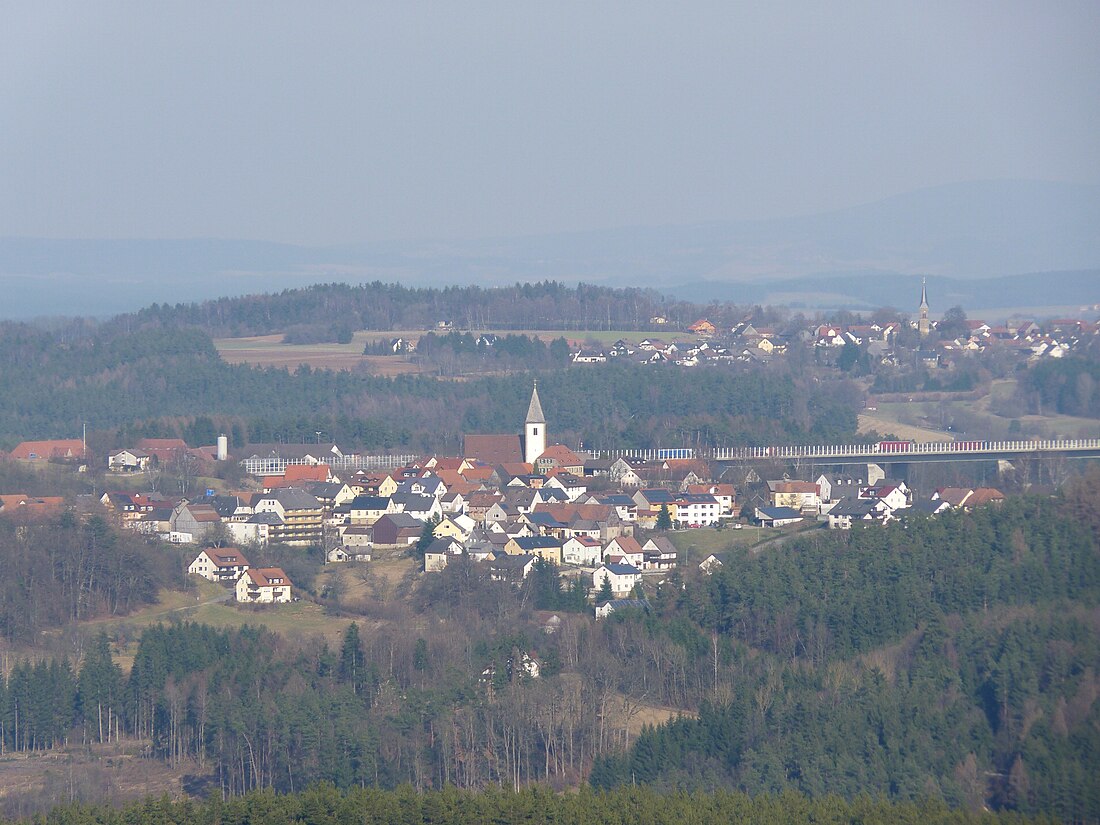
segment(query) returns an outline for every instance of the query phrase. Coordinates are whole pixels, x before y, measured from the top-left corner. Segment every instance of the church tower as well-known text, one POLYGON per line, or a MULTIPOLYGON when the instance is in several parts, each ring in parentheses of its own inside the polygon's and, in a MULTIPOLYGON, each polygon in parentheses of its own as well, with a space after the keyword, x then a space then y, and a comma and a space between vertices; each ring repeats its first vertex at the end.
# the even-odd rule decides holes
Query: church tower
POLYGON ((921 300, 919 310, 918 331, 921 338, 927 337, 930 331, 930 322, 928 316, 929 309, 926 294, 926 279, 922 278, 922 287, 921 300))
POLYGON ((537 391, 537 380, 533 388, 529 407, 525 421, 524 442, 524 461, 533 465, 535 460, 545 452, 546 446, 546 422, 537 391))

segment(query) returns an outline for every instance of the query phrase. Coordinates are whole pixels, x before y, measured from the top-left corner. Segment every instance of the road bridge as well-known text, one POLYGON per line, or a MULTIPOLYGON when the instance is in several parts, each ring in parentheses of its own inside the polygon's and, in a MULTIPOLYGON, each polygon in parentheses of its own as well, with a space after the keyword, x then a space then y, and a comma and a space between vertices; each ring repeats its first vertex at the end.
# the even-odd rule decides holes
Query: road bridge
POLYGON ((837 445, 793 445, 762 447, 740 447, 699 450, 688 448, 673 448, 642 450, 591 451, 597 457, 625 457, 646 460, 690 459, 695 458, 734 463, 771 463, 789 461, 834 465, 880 463, 903 463, 1014 460, 1063 457, 1070 458, 1100 458, 1100 438, 1072 439, 1014 440, 963 440, 944 442, 885 441, 869 444, 837 445))

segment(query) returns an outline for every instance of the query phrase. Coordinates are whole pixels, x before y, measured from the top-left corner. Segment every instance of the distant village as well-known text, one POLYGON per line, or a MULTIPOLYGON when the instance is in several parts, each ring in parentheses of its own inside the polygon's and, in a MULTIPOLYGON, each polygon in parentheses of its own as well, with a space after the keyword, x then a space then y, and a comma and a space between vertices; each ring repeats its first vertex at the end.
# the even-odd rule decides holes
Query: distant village
MULTIPOLYGON (((671 532, 698 528, 792 530, 882 525, 918 513, 928 514, 997 504, 1005 497, 995 488, 941 488, 920 499, 904 482, 886 479, 877 465, 869 464, 863 478, 822 475, 813 480, 767 479, 764 495, 746 499, 718 466, 697 458, 601 458, 548 442, 548 426, 536 385, 521 433, 466 435, 462 456, 405 457, 386 470, 359 467, 366 459, 332 445, 252 445, 243 456, 229 456, 225 436, 209 447, 192 449, 179 439, 145 439, 108 455, 107 489, 90 506, 101 507, 117 526, 160 541, 197 548, 189 573, 232 585, 238 603, 283 603, 295 598, 293 582, 281 568, 252 568, 247 550, 269 544, 323 548, 326 563, 369 563, 378 553, 416 552, 425 574, 441 572, 458 557, 486 566, 491 579, 521 584, 542 560, 589 590, 598 617, 623 606, 642 605, 643 581, 659 581, 682 562, 671 532), (110 489, 111 479, 131 479, 165 466, 190 463, 198 475, 218 461, 236 461, 251 475, 250 490, 188 497, 110 489)), ((27 463, 68 461, 78 469, 85 453, 81 440, 23 442, 9 457, 27 463)), ((31 518, 52 514, 73 505, 62 497, 33 497, 11 491, 0 497, 0 517, 31 518)), ((724 562, 721 553, 692 561, 706 574, 724 562)), ((737 483, 756 481, 751 472, 737 483)))
MULTIPOLYGON (((845 323, 814 323, 804 327, 781 329, 744 320, 726 329, 703 317, 689 326, 690 338, 674 336, 672 341, 648 336, 632 342, 621 338, 605 349, 584 346, 574 350, 571 359, 573 364, 601 364, 621 359, 643 364, 667 363, 680 367, 735 363, 768 364, 799 349, 808 349, 828 359, 837 357, 845 348, 862 350, 876 367, 895 368, 910 365, 949 371, 964 356, 1005 355, 1015 362, 1032 362, 1043 359, 1064 357, 1100 335, 1100 322, 1075 319, 1056 319, 1040 323, 1027 319, 1016 319, 993 325, 982 320, 946 318, 938 322, 929 318, 927 296, 923 291, 917 320, 910 322, 896 321, 845 323)), ((662 318, 653 318, 655 326, 667 322, 662 318)))

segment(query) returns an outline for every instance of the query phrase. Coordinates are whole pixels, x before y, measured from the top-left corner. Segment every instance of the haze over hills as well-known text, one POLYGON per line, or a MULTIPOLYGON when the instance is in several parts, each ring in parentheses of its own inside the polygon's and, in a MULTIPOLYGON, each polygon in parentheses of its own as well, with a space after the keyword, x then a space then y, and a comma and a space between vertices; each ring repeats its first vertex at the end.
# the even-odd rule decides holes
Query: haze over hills
POLYGON ((50 315, 108 315, 158 302, 187 302, 222 296, 274 291, 320 282, 397 281, 411 285, 478 284, 494 285, 546 279, 620 286, 651 286, 693 301, 729 300, 741 303, 788 303, 805 307, 865 309, 883 305, 907 307, 918 276, 927 275, 939 311, 958 303, 970 310, 1011 307, 1041 310, 1100 303, 1100 186, 1022 181, 957 183, 903 194, 882 201, 828 213, 782 219, 653 227, 478 240, 406 242, 318 247, 229 239, 143 240, 0 238, 0 284, 6 297, 0 315, 11 319, 50 315))

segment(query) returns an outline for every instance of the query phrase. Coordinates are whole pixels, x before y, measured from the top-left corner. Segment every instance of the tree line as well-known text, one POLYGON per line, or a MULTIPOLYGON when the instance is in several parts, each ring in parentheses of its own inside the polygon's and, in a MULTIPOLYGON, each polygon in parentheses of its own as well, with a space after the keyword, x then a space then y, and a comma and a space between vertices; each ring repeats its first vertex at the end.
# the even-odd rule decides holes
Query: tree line
MULTIPOLYGON (((337 341, 350 330, 428 330, 445 321, 463 329, 523 329, 629 330, 652 329, 651 317, 663 316, 675 327, 693 323, 706 308, 668 298, 653 290, 611 288, 585 284, 569 286, 559 282, 547 281, 502 287, 461 286, 422 288, 377 282, 355 285, 336 283, 316 285, 274 293, 212 300, 194 304, 156 304, 139 312, 120 317, 139 325, 150 322, 198 326, 219 338, 286 332, 296 342, 337 341)), ((735 312, 734 308, 726 306, 723 314, 735 312)))
POLYGON ((814 800, 791 792, 753 797, 724 791, 662 794, 646 788, 630 788, 604 792, 582 789, 579 793, 559 794, 538 786, 517 791, 491 789, 472 793, 450 787, 437 791, 416 792, 407 785, 392 791, 358 788, 339 790, 327 784, 293 794, 279 795, 260 791, 227 800, 214 796, 202 801, 149 798, 117 809, 102 805, 62 805, 33 821, 48 825, 196 825, 288 823, 330 823, 334 825, 480 825, 484 823, 546 825, 584 825, 633 822, 694 825, 794 825, 808 822, 835 825, 857 822, 871 825, 990 825, 1036 821, 1012 814, 971 813, 928 800, 912 803, 897 803, 865 796, 849 801, 834 796, 814 800))

